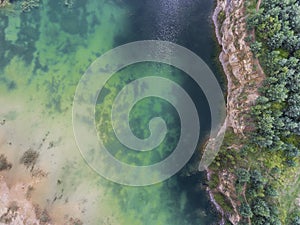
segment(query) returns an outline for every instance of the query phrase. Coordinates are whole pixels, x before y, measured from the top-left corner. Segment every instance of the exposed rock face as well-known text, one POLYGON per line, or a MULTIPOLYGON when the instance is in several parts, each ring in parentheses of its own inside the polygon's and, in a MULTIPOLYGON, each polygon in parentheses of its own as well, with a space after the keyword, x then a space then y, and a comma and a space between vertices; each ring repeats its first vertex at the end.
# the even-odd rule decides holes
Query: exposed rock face
POLYGON ((219 0, 214 14, 214 20, 216 27, 216 32, 219 44, 222 46, 222 51, 219 57, 228 80, 227 112, 227 125, 233 128, 235 133, 243 135, 246 128, 250 128, 247 124, 247 120, 245 115, 249 114, 249 108, 255 101, 258 96, 257 90, 265 76, 263 71, 257 59, 254 58, 248 43, 244 40, 247 36, 246 19, 244 0, 219 0), (219 25, 218 16, 220 13, 224 14, 225 20, 219 25))
MULTIPOLYGON (((217 39, 222 48, 219 58, 222 65, 228 81, 227 100, 227 115, 225 123, 227 128, 232 127, 234 133, 242 138, 246 132, 253 129, 249 124, 248 118, 250 108, 254 103, 258 95, 258 89, 265 77, 264 73, 257 59, 254 58, 248 43, 244 39, 250 35, 254 38, 254 32, 251 34, 247 31, 246 20, 245 0, 218 0, 216 8, 213 17, 215 25, 217 39)), ((224 212, 223 209, 219 209, 222 215, 226 217, 233 225, 238 224, 241 218, 238 212, 239 201, 237 199, 236 193, 234 185, 235 179, 235 175, 226 170, 222 171, 218 171, 219 184, 216 190, 210 190, 210 194, 218 192, 225 196, 228 201, 231 205, 233 212, 224 212)), ((222 218, 221 225, 224 221, 222 218)))
MULTIPOLYGON (((217 203, 215 199, 214 194, 216 191, 217 190, 213 190, 208 187, 207 186, 208 195, 209 193, 210 200, 213 204, 218 212, 220 213, 221 217, 221 221, 219 221, 219 225, 225 225, 225 213, 221 206, 217 203)), ((208 169, 206 170, 207 174, 207 180, 209 181, 211 180, 211 176, 213 173, 214 172, 208 169)))
POLYGON ((235 182, 236 180, 235 175, 225 170, 219 173, 219 179, 220 183, 217 189, 217 190, 227 198, 228 202, 229 203, 230 203, 233 209, 233 213, 224 212, 224 213, 230 221, 234 224, 238 224, 241 218, 238 212, 238 200, 237 196, 235 192, 235 182))
POLYGON ((0 0, 0 8, 5 6, 9 4, 9 0, 0 0))

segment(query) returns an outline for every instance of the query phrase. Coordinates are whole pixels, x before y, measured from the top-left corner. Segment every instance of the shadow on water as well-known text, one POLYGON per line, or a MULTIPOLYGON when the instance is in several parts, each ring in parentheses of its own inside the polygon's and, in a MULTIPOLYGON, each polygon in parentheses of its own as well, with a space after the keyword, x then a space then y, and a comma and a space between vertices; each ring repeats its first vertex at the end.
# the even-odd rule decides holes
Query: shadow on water
POLYGON ((56 23, 60 24, 61 30, 65 32, 73 35, 78 34, 83 37, 87 36, 88 23, 86 17, 87 13, 85 7, 87 3, 87 0, 82 0, 80 1, 74 1, 74 3, 71 8, 69 8, 65 5, 60 7, 57 7, 58 4, 63 5, 63 1, 62 0, 60 4, 56 1, 48 1, 48 5, 50 10, 48 12, 50 21, 56 23))
POLYGON ((214 3, 209 0, 189 0, 185 1, 159 0, 124 0, 123 2, 131 7, 131 12, 128 19, 130 21, 126 31, 115 36, 115 47, 132 41, 153 39, 154 40, 164 40, 173 42, 183 46, 191 50, 203 59, 217 76, 216 77, 225 91, 225 89, 223 73, 217 58, 219 53, 218 45, 216 44, 215 35, 211 18, 213 11, 214 3), (175 7, 180 8, 176 12, 175 7), (176 19, 173 17, 179 17, 176 19))
MULTIPOLYGON (((167 0, 124 0, 124 3, 129 5, 132 12, 129 17, 129 27, 126 32, 115 37, 115 46, 127 43, 132 41, 153 39, 170 41, 181 45, 191 50, 201 57, 208 65, 214 73, 220 84, 224 89, 224 83, 222 74, 216 59, 217 51, 217 45, 214 39, 214 32, 212 23, 210 17, 213 10, 213 2, 208 0, 189 0, 185 1, 167 0)), ((199 153, 196 153, 185 167, 174 177, 169 180, 176 180, 178 186, 170 188, 174 198, 178 198, 184 194, 187 201, 187 203, 181 214, 187 218, 189 224, 212 224, 215 220, 213 211, 203 184, 205 179, 204 173, 197 172, 197 167, 201 157, 199 153)), ((210 129, 210 111, 205 96, 199 87, 187 76, 185 76, 183 86, 193 99, 198 110, 200 118, 201 128, 200 144, 204 142, 207 134, 210 129)))
MULTIPOLYGON (((85 57, 92 55, 92 59, 112 46, 104 37, 99 44, 98 39, 101 34, 108 32, 111 25, 117 22, 119 16, 103 9, 105 4, 118 3, 119 8, 126 8, 127 13, 124 27, 118 27, 118 35, 114 36, 114 46, 137 40, 152 39, 166 40, 185 46, 200 56, 210 67, 216 75, 217 79, 221 82, 221 77, 214 62, 216 46, 212 37, 213 31, 209 16, 212 12, 213 4, 210 0, 140 0, 106 1, 94 11, 87 9, 88 0, 75 1, 71 10, 63 5, 63 1, 58 2, 51 0, 45 2, 46 6, 41 10, 34 10, 20 15, 21 22, 16 41, 12 42, 5 39, 5 30, 8 25, 8 16, 0 14, 0 69, 4 68, 16 56, 20 56, 27 65, 34 65, 30 80, 34 85, 34 81, 46 90, 48 104, 44 104, 49 112, 51 108, 60 114, 66 110, 66 103, 70 104, 73 92, 68 96, 67 88, 75 88, 76 79, 69 75, 77 76, 85 70, 89 62, 85 57), (95 27, 102 31, 97 33, 96 44, 91 46, 86 42, 95 27), (47 33, 48 38, 44 38, 41 45, 46 50, 42 52, 36 49, 41 30, 47 33), (45 29, 41 29, 41 12, 46 19, 45 29), (38 70, 41 76, 40 82, 32 78, 38 70), (79 46, 84 53, 75 54, 79 46), (83 65, 74 69, 76 64, 83 65), (106 17, 98 16, 107 13, 106 17), (46 54, 43 61, 42 54, 46 54), (86 54, 82 58, 80 54, 86 54), (75 61, 74 56, 79 58, 75 61)), ((198 163, 201 156, 198 150, 189 162, 176 176, 162 183, 148 187, 126 187, 105 181, 112 197, 120 209, 121 213, 115 212, 120 219, 122 225, 134 224, 153 225, 153 221, 158 221, 157 224, 171 225, 209 225, 216 221, 216 216, 209 202, 204 183, 205 181, 204 174, 197 172, 198 163)), ((170 126, 174 132, 178 131, 178 115, 170 112, 176 110, 162 102, 150 102, 143 104, 137 105, 132 115, 137 120, 140 127, 133 127, 133 132, 140 137, 146 137, 149 133, 147 129, 148 121, 154 116, 161 116, 160 112, 167 107, 167 113, 163 119, 171 121, 170 126), (150 109, 152 104, 158 107, 150 109)), ((199 146, 202 144, 210 127, 210 111, 205 97, 200 88, 186 75, 181 73, 180 85, 184 87, 193 99, 200 115, 201 133, 199 146)), ((17 85, 14 81, 0 75, 0 81, 5 83, 8 90, 16 89, 17 85)), ((105 102, 108 97, 117 94, 107 87, 99 97, 98 102, 105 102)), ((160 160, 165 157, 166 151, 159 155, 147 156, 151 162, 160 160)), ((166 145, 175 144, 178 133, 166 139, 166 145)), ((114 83, 121 85, 125 83, 123 76, 114 83)), ((78 180, 83 177, 73 172, 72 176, 78 180)), ((113 149, 119 150, 120 146, 114 143, 113 149)), ((113 39, 111 34, 107 39, 113 39)), ((178 74, 177 70, 172 76, 178 74)), ((103 132, 107 127, 100 130, 103 132)))
POLYGON ((17 34, 17 39, 14 43, 5 39, 5 30, 8 26, 8 15, 5 15, 5 13, 0 11, 0 44, 1 42, 0 49, 0 69, 3 69, 7 65, 8 65, 10 61, 13 57, 18 56, 22 58, 27 65, 31 64, 34 58, 34 54, 36 50, 35 44, 39 37, 40 15, 39 11, 35 11, 30 14, 24 14, 26 13, 20 15, 20 19, 21 23, 20 24, 19 31, 17 34))

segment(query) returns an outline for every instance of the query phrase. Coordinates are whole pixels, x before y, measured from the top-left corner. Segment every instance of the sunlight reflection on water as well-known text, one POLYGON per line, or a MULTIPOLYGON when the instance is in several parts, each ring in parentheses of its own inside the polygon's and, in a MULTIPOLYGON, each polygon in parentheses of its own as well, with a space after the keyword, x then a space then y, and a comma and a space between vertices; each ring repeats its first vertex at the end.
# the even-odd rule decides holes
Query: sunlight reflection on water
POLYGON ((166 40, 174 42, 177 40, 184 27, 186 24, 186 18, 188 15, 188 13, 195 3, 195 1, 187 0, 183 1, 175 0, 158 0, 154 3, 156 6, 156 12, 157 36, 158 39, 166 40))

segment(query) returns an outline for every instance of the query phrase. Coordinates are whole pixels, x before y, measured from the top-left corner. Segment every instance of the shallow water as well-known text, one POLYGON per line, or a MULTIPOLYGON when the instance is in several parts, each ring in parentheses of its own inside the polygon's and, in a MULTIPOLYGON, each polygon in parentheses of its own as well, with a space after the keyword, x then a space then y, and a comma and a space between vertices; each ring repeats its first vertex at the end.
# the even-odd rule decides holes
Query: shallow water
MULTIPOLYGON (((132 187, 119 185, 106 180, 93 171, 84 161, 75 143, 72 127, 72 103, 77 83, 90 64, 102 54, 112 48, 131 41, 149 39, 167 40, 183 45, 196 53, 218 74, 217 66, 214 62, 215 47, 210 19, 213 3, 209 1, 191 0, 182 1, 172 0, 74 0, 72 6, 66 7, 63 1, 44 0, 40 7, 24 13, 17 9, 0 9, 0 121, 5 120, 5 124, 0 126, 0 131, 4 141, 0 142, 1 150, 15 166, 10 172, 10 183, 28 179, 23 176, 24 168, 18 162, 23 153, 30 148, 38 151, 40 155, 37 166, 48 173, 47 179, 43 179, 35 188, 32 197, 35 202, 46 208, 57 223, 61 225, 66 215, 79 217, 85 224, 158 225, 188 225, 213 224, 217 220, 205 190, 203 173, 197 173, 199 158, 199 149, 186 167, 176 175, 161 183, 145 187, 132 187)), ((171 67, 150 63, 144 63, 131 66, 115 74, 106 86, 106 92, 99 96, 96 113, 98 131, 113 155, 129 164, 146 165, 159 161, 167 156, 178 139, 180 125, 177 113, 171 105, 160 99, 145 99, 134 107, 130 116, 133 133, 141 138, 149 136, 148 123, 151 118, 158 115, 164 117, 169 129, 163 143, 152 152, 140 153, 133 152, 128 154, 129 149, 124 148, 116 139, 108 122, 112 102, 119 90, 130 81, 143 76, 158 75, 172 79, 185 88, 193 99, 200 113, 202 142, 209 129, 209 111, 206 100, 198 86, 191 81, 185 74, 171 67)))

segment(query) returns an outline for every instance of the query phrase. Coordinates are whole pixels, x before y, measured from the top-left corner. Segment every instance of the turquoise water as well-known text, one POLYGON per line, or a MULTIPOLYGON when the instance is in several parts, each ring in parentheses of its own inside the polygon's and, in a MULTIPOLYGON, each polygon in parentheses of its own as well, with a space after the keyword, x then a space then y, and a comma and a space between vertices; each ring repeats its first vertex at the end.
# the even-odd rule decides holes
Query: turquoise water
MULTIPOLYGON (((0 11, 0 120, 6 119, 6 125, 0 127, 13 147, 5 147, 0 150, 9 156, 10 160, 18 164, 18 158, 27 148, 32 148, 40 152, 38 166, 49 173, 48 177, 36 186, 32 200, 47 209, 57 224, 63 224, 64 219, 74 215, 82 220, 84 224, 159 225, 191 225, 212 224, 217 221, 216 216, 205 191, 204 174, 196 172, 200 156, 200 145, 190 162, 175 176, 161 183, 145 187, 131 187, 119 185, 106 180, 93 171, 82 158, 74 140, 71 121, 73 97, 77 83, 90 64, 102 54, 112 48, 131 41, 149 39, 167 40, 185 46, 199 55, 211 68, 215 73, 219 74, 213 57, 216 52, 210 16, 214 2, 195 0, 178 1, 172 0, 72 0, 73 5, 66 6, 63 1, 44 0, 39 7, 23 13, 18 7, 10 6, 0 11), (40 142, 47 143, 41 146, 40 142)), ((148 165, 164 159, 172 150, 180 134, 180 125, 178 115, 173 107, 162 99, 148 98, 138 103, 133 109, 130 115, 132 130, 137 137, 144 138, 149 137, 148 122, 152 117, 161 116, 167 122, 168 130, 166 138, 153 152, 133 153, 116 140, 109 119, 112 102, 121 88, 129 82, 139 77, 157 75, 171 79, 185 88, 194 101, 199 112, 201 127, 200 141, 203 141, 210 127, 209 110, 204 96, 199 88, 188 76, 174 68, 153 63, 134 64, 115 74, 105 86, 105 90, 99 96, 96 110, 97 130, 112 154, 119 159, 134 165, 148 165)))

